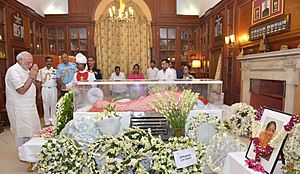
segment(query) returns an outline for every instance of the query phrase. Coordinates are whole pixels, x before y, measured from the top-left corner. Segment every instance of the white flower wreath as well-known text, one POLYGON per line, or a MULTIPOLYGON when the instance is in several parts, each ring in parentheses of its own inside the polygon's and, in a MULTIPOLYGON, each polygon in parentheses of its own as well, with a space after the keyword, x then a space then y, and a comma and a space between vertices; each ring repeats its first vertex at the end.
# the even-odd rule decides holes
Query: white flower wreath
POLYGON ((197 131, 200 125, 204 123, 214 125, 217 131, 217 132, 224 131, 225 129, 225 127, 221 120, 217 117, 215 117, 208 113, 203 112, 198 115, 194 116, 192 116, 189 122, 190 123, 188 126, 187 132, 187 136, 195 140, 197 135, 197 131))
POLYGON ((43 145, 41 150, 37 155, 38 162, 34 165, 33 169, 37 169, 38 174, 39 173, 75 173, 83 173, 83 169, 85 165, 85 160, 86 156, 82 149, 75 144, 75 142, 69 139, 64 136, 63 136, 58 139, 53 138, 49 139, 47 143, 43 145))
POLYGON ((251 126, 255 119, 256 110, 251 106, 245 103, 234 103, 229 109, 225 117, 225 121, 224 122, 225 126, 229 129, 234 133, 238 135, 247 136, 248 136, 250 132, 251 126))
POLYGON ((115 137, 109 136, 102 136, 99 140, 92 144, 90 146, 89 150, 90 154, 88 158, 89 169, 91 173, 146 173, 151 172, 152 161, 152 157, 159 153, 164 145, 163 141, 159 138, 152 137, 150 130, 147 132, 137 128, 128 128, 124 134, 115 137))
POLYGON ((155 169, 156 173, 180 173, 184 174, 184 173, 188 174, 193 173, 203 173, 203 170, 205 166, 206 152, 205 145, 204 147, 201 143, 197 143, 190 138, 188 137, 172 137, 166 145, 164 150, 160 150, 159 154, 154 156, 153 159, 154 159, 153 166, 152 168, 155 169), (195 150, 197 159, 197 164, 183 168, 179 169, 176 168, 173 152, 176 151, 182 150, 188 148, 192 148, 195 150))

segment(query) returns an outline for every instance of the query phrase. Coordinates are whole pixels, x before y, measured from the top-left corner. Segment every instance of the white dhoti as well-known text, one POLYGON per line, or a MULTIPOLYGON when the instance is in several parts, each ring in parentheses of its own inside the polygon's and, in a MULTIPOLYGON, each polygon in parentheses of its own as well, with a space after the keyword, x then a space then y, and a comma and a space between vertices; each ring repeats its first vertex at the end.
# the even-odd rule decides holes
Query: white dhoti
POLYGON ((44 117, 45 125, 49 125, 55 121, 56 108, 57 98, 57 90, 56 86, 50 87, 43 86, 42 89, 42 96, 44 112, 44 117))

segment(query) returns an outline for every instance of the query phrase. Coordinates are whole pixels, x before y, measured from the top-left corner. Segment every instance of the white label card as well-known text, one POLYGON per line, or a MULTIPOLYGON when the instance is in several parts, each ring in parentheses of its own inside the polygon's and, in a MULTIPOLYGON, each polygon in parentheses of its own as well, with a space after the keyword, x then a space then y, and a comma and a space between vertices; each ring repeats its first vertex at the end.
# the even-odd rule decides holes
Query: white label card
POLYGON ((192 165, 197 164, 197 160, 195 150, 193 148, 190 148, 186 149, 178 151, 173 152, 174 157, 175 161, 175 162, 177 169, 184 168, 192 165))

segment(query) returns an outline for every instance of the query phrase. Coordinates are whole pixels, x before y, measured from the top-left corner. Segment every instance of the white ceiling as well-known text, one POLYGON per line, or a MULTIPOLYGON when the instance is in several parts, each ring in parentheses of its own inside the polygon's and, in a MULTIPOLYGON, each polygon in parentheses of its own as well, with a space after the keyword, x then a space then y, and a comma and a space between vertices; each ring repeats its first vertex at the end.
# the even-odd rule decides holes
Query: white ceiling
POLYGON ((34 11, 42 16, 43 16, 46 14, 67 14, 68 12, 68 0, 16 0, 18 1, 34 10, 34 11))
POLYGON ((177 0, 177 14, 186 15, 199 15, 199 17, 200 17, 205 14, 206 11, 213 7, 222 0, 177 0))
MULTIPOLYGON (((17 0, 20 2, 25 5, 30 7, 31 8, 36 12, 42 16, 46 14, 67 14, 68 12, 68 0, 17 0)), ((177 0, 177 14, 184 15, 197 15, 202 16, 208 10, 222 0, 177 0)))

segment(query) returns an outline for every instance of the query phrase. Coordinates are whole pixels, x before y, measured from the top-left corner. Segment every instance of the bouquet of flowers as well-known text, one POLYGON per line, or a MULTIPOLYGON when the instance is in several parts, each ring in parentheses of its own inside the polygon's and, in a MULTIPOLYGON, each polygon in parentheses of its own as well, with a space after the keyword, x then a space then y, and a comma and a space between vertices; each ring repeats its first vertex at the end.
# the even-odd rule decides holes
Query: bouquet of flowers
POLYGON ((73 119, 74 106, 73 105, 73 91, 70 91, 62 97, 58 102, 56 106, 56 126, 54 130, 54 135, 58 135, 68 122, 73 119))
POLYGON ((173 91, 169 92, 167 92, 166 90, 164 98, 161 94, 162 93, 157 93, 157 100, 152 102, 154 103, 149 106, 156 111, 158 113, 166 117, 167 120, 172 127, 173 128, 184 128, 186 119, 190 111, 193 107, 197 99, 198 99, 199 93, 192 92, 192 90, 188 89, 190 90, 184 90, 180 96, 176 101, 175 96, 173 91))
POLYGON ((255 119, 256 110, 251 106, 245 103, 234 103, 229 109, 226 115, 224 123, 226 127, 234 133, 243 136, 249 136, 250 130, 251 130, 251 126, 255 119))

